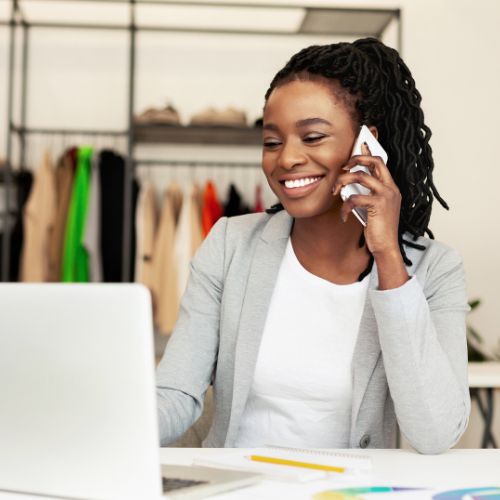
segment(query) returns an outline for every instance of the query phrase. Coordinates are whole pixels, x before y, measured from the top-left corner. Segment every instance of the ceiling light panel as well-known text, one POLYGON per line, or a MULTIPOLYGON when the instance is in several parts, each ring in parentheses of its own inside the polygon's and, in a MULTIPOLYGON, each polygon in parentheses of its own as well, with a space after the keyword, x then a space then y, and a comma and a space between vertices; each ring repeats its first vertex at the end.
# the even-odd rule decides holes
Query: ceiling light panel
POLYGON ((379 36, 390 21, 394 16, 394 12, 386 11, 375 11, 335 10, 308 8, 299 32, 312 34, 327 33, 332 33, 349 35, 356 34, 368 36, 379 36))

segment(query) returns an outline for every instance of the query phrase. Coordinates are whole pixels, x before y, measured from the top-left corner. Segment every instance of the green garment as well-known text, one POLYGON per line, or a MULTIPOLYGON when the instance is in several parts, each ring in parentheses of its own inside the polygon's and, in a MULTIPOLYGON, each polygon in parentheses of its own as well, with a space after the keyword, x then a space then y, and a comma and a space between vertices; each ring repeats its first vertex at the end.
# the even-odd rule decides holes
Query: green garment
POLYGON ((92 158, 93 150, 91 147, 80 147, 77 153, 77 166, 75 175, 65 231, 61 280, 64 282, 88 282, 90 277, 89 262, 89 257, 83 243, 89 202, 92 158))

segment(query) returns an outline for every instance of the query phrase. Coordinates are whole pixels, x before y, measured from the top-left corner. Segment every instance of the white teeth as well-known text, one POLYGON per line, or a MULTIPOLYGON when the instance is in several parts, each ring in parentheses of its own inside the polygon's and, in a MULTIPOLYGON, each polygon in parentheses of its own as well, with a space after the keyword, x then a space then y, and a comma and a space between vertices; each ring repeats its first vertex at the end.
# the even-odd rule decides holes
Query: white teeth
POLYGON ((320 179, 320 177, 316 177, 312 178, 305 178, 294 180, 288 180, 284 181, 285 186, 288 188, 293 188, 302 187, 310 184, 320 179))

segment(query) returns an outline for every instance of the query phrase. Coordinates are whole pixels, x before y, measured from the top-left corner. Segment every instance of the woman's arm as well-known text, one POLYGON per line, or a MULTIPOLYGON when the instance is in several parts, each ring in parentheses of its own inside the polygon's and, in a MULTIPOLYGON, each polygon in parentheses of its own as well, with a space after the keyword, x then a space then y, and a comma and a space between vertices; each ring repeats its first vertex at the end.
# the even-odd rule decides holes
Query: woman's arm
POLYGON ((198 419, 202 412, 204 396, 210 382, 217 358, 219 339, 219 316, 223 284, 225 251, 224 247, 227 218, 222 218, 216 223, 191 262, 191 271, 186 290, 181 301, 179 316, 173 332, 157 370, 157 389, 160 437, 161 444, 166 445, 176 440, 198 419))
POLYGON ((401 201, 401 194, 388 169, 380 157, 373 157, 366 143, 362 145, 363 155, 353 156, 344 168, 348 170, 357 163, 367 166, 372 175, 361 172, 343 174, 336 179, 335 196, 343 185, 358 182, 371 190, 370 195, 352 195, 342 206, 343 221, 354 207, 367 208, 368 222, 364 231, 367 247, 374 257, 379 273, 379 290, 369 290, 371 302, 375 313, 385 370, 399 425, 403 433, 413 447, 422 453, 436 453, 446 450, 457 442, 467 426, 470 408, 467 374, 467 354, 465 328, 465 316, 468 311, 464 274, 461 257, 454 250, 443 251, 430 266, 425 282, 426 294, 415 276, 409 279, 399 248, 398 229, 401 201))
POLYGON ((466 291, 464 272, 461 258, 457 252, 449 250, 436 259, 428 270, 425 294, 416 276, 397 288, 386 290, 369 290, 370 298, 376 318, 385 370, 399 425, 404 436, 417 451, 424 453, 437 453, 445 451, 454 445, 466 429, 470 412, 470 400, 467 373, 467 356, 465 315, 469 310, 466 291))

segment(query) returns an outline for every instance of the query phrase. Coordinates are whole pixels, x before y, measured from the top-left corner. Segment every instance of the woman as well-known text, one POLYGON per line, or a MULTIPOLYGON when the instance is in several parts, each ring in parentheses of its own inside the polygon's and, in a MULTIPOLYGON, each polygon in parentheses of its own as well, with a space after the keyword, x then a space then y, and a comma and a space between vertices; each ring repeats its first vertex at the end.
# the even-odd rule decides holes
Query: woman
POLYGON ((447 208, 433 184, 430 130, 424 123, 420 97, 409 70, 396 52, 371 37, 354 42, 309 47, 298 52, 274 78, 266 95, 263 119, 263 169, 270 186, 281 202, 264 213, 219 220, 194 258, 178 321, 157 373, 161 440, 166 444, 176 439, 200 416, 208 384, 214 383, 215 419, 203 446, 253 446, 271 445, 341 448, 394 448, 398 425, 410 444, 421 453, 440 453, 454 445, 466 429, 470 408, 464 319, 468 309, 463 268, 459 253, 435 241, 428 227, 434 196, 447 208), (349 157, 362 124, 366 124, 388 153, 387 166, 364 145, 361 156, 349 157), (358 182, 371 190, 370 194, 353 196, 344 203, 339 195, 341 186, 358 182), (350 212, 355 207, 367 208, 368 220, 365 228, 350 212), (357 164, 368 166, 371 175, 348 171, 357 164))

